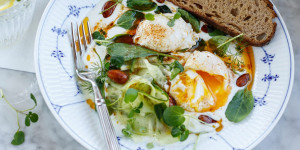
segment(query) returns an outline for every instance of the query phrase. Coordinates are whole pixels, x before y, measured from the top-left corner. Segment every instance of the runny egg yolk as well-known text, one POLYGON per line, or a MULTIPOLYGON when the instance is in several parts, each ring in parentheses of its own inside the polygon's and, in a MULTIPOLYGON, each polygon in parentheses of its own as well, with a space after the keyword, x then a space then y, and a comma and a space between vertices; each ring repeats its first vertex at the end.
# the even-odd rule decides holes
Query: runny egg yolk
POLYGON ((213 98, 215 103, 211 107, 207 108, 201 110, 201 112, 205 112, 209 111, 212 112, 218 109, 226 104, 228 97, 229 96, 231 91, 231 87, 229 86, 225 87, 224 77, 222 76, 214 75, 210 75, 209 73, 201 71, 197 71, 197 72, 203 79, 207 87, 213 98))
POLYGON ((204 82, 201 83, 202 80, 200 76, 196 76, 195 78, 191 78, 188 74, 184 73, 183 73, 179 76, 179 80, 176 81, 175 85, 182 84, 185 88, 180 87, 176 87, 174 90, 175 94, 176 92, 177 103, 180 105, 184 105, 188 104, 191 109, 188 110, 192 111, 194 110, 199 112, 200 111, 205 108, 210 106, 209 100, 210 102, 211 95, 208 89, 204 83, 204 82), (200 92, 201 94, 200 96, 195 92, 200 92), (202 103, 202 104, 200 107, 199 104, 202 103))

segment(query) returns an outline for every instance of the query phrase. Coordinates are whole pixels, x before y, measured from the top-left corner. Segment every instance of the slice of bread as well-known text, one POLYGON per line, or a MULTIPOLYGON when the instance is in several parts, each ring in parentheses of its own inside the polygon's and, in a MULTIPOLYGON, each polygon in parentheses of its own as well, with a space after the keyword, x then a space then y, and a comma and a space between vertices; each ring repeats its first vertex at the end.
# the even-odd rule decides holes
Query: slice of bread
POLYGON ((271 20, 277 16, 273 9, 273 4, 268 0, 168 0, 178 6, 190 12, 199 17, 203 21, 228 34, 234 36, 244 33, 244 41, 251 45, 256 46, 262 46, 266 44, 271 40, 275 33, 277 24, 271 20))

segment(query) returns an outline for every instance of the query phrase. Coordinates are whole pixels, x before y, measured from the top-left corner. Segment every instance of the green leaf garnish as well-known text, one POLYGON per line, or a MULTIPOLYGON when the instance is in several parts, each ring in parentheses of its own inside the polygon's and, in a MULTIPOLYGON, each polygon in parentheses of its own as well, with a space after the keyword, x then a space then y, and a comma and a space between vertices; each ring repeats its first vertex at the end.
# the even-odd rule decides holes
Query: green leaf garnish
POLYGON ((211 38, 208 42, 211 47, 215 49, 214 51, 217 55, 221 57, 225 57, 231 42, 243 36, 245 34, 241 34, 232 38, 226 37, 228 36, 215 36, 211 38))
MULTIPOLYGON (((17 121, 18 129, 16 133, 14 134, 14 138, 11 142, 12 145, 21 145, 25 140, 25 135, 23 131, 20 131, 21 125, 20 127, 19 118, 19 114, 21 114, 26 115, 25 118, 25 124, 26 126, 30 126, 30 123, 34 121, 31 121, 31 116, 34 115, 34 119, 37 115, 36 113, 32 113, 31 110, 33 110, 37 105, 37 101, 35 97, 31 92, 30 97, 34 102, 36 104, 31 108, 24 110, 19 110, 12 106, 8 100, 6 98, 4 94, 2 89, 0 89, 0 99, 3 99, 11 108, 12 109, 16 112, 17 116, 17 121), (26 113, 26 112, 30 112, 27 114, 26 113)), ((34 120, 36 123, 37 119, 36 118, 36 121, 34 120)))
POLYGON ((147 143, 146 147, 148 148, 146 149, 150 149, 154 148, 154 144, 152 143, 147 143))
POLYGON ((126 11, 118 20, 116 24, 116 25, 121 27, 125 29, 130 29, 134 27, 134 23, 139 19, 141 19, 145 16, 144 15, 143 13, 132 10, 128 10, 130 11, 126 11))
POLYGON ((30 98, 34 101, 35 105, 37 105, 37 101, 34 95, 31 93, 30 96, 30 98))
POLYGON ((175 78, 180 72, 180 69, 178 68, 174 68, 171 73, 171 80, 175 78))
POLYGON ((154 110, 158 119, 160 120, 163 116, 163 114, 165 110, 167 107, 168 106, 164 103, 162 103, 154 105, 154 110))
POLYGON ((185 120, 185 117, 183 116, 184 112, 184 109, 182 107, 176 106, 172 106, 167 108, 166 109, 163 114, 163 119, 165 123, 169 126, 173 126, 174 127, 179 126, 183 124, 185 120))
POLYGON ((164 5, 160 6, 158 6, 156 11, 154 12, 158 14, 163 13, 172 13, 172 12, 168 6, 164 5))
POLYGON ((30 126, 30 115, 28 113, 25 118, 25 124, 26 126, 30 126))
POLYGON ((172 70, 171 73, 171 80, 175 78, 178 74, 184 71, 184 68, 177 60, 173 62, 170 66, 172 70))
POLYGON ((186 22, 191 24, 193 29, 198 33, 200 32, 200 21, 194 16, 188 12, 182 9, 178 9, 177 11, 181 14, 181 16, 186 22))
POLYGON ((127 103, 135 101, 135 99, 136 99, 138 95, 138 91, 135 89, 129 88, 126 92, 125 94, 124 101, 127 103))
POLYGON ((149 13, 145 15, 145 19, 148 20, 152 21, 155 20, 155 16, 151 13, 149 13))
POLYGON ((180 136, 180 140, 181 142, 186 140, 188 138, 189 134, 189 130, 185 130, 180 136))
POLYGON ((221 57, 225 57, 225 56, 230 45, 230 43, 227 43, 225 42, 230 38, 226 36, 215 36, 211 38, 208 42, 211 47, 215 49, 214 51, 217 55, 221 57), (219 46, 223 44, 223 46, 219 47, 219 46), (226 43, 227 44, 224 44, 222 43, 226 43))
POLYGON ((12 145, 20 145, 24 143, 25 139, 25 133, 22 131, 18 131, 14 134, 14 138, 11 142, 12 145))
POLYGON ((93 39, 96 40, 105 40, 105 36, 98 31, 95 31, 92 35, 93 39))
POLYGON ((219 35, 223 36, 227 35, 227 34, 217 29, 216 28, 213 32, 209 32, 208 34, 213 37, 214 36, 221 36, 219 35))
POLYGON ((242 90, 239 90, 235 95, 229 104, 226 110, 225 114, 228 120, 236 123, 241 121, 245 119, 250 113, 252 110, 254 106, 254 99, 252 93, 253 92, 246 89, 242 90))
POLYGON ((171 133, 171 134, 173 137, 177 137, 181 135, 182 132, 180 128, 178 127, 173 127, 171 133))
POLYGON ((124 62, 124 57, 116 56, 112 56, 110 61, 110 65, 116 68, 116 69, 120 69, 122 65, 123 65, 125 61, 124 62))
POLYGON ((169 27, 173 27, 175 25, 175 21, 181 17, 181 15, 178 11, 173 17, 167 24, 169 27))
POLYGON ((130 125, 127 125, 126 128, 122 129, 122 131, 123 135, 127 137, 131 137, 132 135, 132 129, 130 125))
POLYGON ((157 6, 157 4, 151 0, 128 0, 127 3, 127 7, 128 7, 134 10, 145 11, 150 11, 154 10, 157 6))
POLYGON ((37 122, 39 118, 37 114, 36 113, 32 113, 30 116, 30 118, 31 122, 36 123, 37 122))
POLYGON ((124 61, 127 61, 135 58, 151 56, 152 55, 164 56, 168 57, 177 58, 177 57, 170 55, 157 52, 151 50, 140 46, 123 43, 113 43, 107 46, 107 51, 110 56, 117 56, 124 57, 124 61))

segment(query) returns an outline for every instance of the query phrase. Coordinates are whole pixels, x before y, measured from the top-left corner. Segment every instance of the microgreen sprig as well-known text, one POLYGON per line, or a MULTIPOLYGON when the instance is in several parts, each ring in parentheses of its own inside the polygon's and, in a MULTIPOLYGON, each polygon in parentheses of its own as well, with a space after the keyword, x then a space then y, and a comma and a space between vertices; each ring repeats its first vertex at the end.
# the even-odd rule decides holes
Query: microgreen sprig
POLYGON ((12 106, 8 100, 6 98, 4 94, 2 89, 0 89, 0 98, 4 100, 10 107, 12 109, 16 112, 17 119, 18 129, 14 135, 14 137, 12 141, 11 142, 12 145, 20 145, 24 143, 25 139, 25 133, 19 129, 21 129, 21 128, 19 120, 19 114, 22 114, 26 116, 25 119, 25 124, 26 126, 30 126, 31 122, 34 123, 36 123, 38 121, 39 117, 36 113, 32 113, 31 111, 36 108, 37 104, 37 102, 35 97, 31 92, 30 97, 32 101, 33 99, 34 104, 35 105, 31 108, 24 110, 19 110, 12 106))

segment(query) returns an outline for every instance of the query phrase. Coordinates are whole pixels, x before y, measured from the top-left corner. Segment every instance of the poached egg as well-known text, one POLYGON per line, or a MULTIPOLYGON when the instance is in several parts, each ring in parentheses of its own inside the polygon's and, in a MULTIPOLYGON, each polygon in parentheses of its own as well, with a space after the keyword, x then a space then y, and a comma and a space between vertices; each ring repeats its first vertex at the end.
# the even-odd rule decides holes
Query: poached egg
POLYGON ((134 40, 135 43, 153 50, 164 53, 171 52, 184 49, 189 48, 196 44, 196 43, 199 39, 199 34, 195 33, 192 28, 190 24, 185 22, 182 18, 180 18, 175 21, 175 25, 172 27, 168 26, 168 22, 171 20, 167 17, 173 18, 172 14, 171 16, 166 14, 162 15, 160 14, 156 14, 155 16, 155 20, 151 21, 149 20, 145 20, 140 23, 137 30, 135 35, 134 40))

